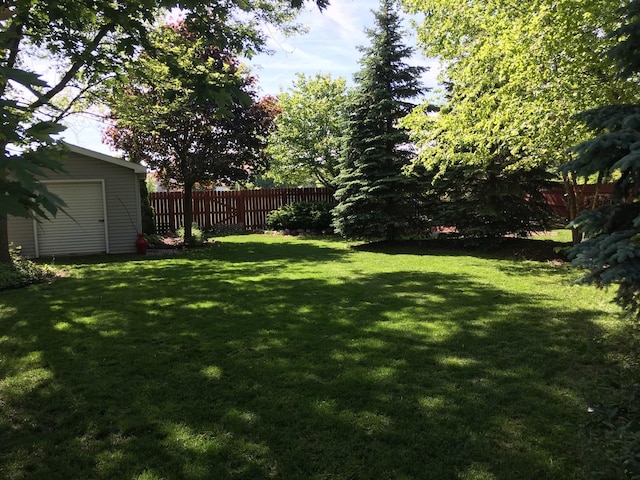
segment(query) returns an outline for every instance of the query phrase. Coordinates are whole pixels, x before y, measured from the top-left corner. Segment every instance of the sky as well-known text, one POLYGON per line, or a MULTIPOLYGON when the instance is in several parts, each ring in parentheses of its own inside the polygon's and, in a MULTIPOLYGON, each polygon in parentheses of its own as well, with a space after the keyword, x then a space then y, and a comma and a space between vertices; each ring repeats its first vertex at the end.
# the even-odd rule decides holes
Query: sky
MULTIPOLYGON (((272 27, 267 29, 268 41, 267 47, 273 51, 272 55, 260 54, 247 61, 252 71, 259 79, 261 93, 276 95, 281 91, 289 89, 293 84, 297 73, 303 73, 310 77, 318 73, 329 74, 334 78, 343 77, 352 84, 353 76, 360 68, 359 61, 362 55, 357 46, 368 46, 370 41, 363 30, 373 27, 373 11, 378 8, 378 0, 331 0, 331 4, 322 13, 315 6, 307 5, 297 20, 308 27, 307 33, 288 37, 283 36, 272 27)), ((67 122, 68 128, 63 135, 64 140, 72 144, 110 155, 119 155, 101 142, 103 125, 83 117, 77 117, 67 122)), ((430 67, 422 79, 424 85, 432 89, 437 88, 438 63, 434 60, 425 58, 418 51, 408 63, 430 67)), ((414 46, 416 39, 407 22, 407 34, 404 44, 414 46)))

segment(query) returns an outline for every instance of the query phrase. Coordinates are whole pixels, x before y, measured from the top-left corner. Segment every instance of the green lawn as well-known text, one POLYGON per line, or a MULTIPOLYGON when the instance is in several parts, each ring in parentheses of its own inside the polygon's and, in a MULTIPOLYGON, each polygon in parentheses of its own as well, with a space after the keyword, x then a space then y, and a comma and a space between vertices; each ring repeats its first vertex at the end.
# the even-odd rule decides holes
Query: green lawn
POLYGON ((0 479, 19 479, 562 479, 585 478, 600 458, 588 438, 589 406, 601 399, 605 375, 616 363, 611 352, 625 331, 608 293, 570 284, 577 275, 566 266, 427 252, 374 253, 351 250, 340 241, 250 235, 224 238, 214 246, 167 258, 137 257, 68 261, 66 277, 51 283, 0 293, 0 479))
POLYGON ((540 233, 535 235, 530 238, 541 240, 551 240, 568 243, 572 242, 572 231, 569 229, 558 229, 548 232, 540 233))

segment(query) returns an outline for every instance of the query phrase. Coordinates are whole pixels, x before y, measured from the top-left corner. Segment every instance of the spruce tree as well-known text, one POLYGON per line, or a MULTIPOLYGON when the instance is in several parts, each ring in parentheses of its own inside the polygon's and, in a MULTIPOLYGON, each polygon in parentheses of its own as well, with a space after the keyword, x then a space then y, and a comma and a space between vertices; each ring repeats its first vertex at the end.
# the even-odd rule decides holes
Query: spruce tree
POLYGON ((336 193, 338 204, 334 210, 334 229, 346 238, 372 240, 376 239, 395 240, 411 226, 415 202, 416 180, 403 172, 404 167, 410 164, 413 156, 407 132, 398 125, 398 120, 407 115, 415 105, 411 101, 416 99, 422 91, 419 78, 425 68, 407 65, 406 61, 413 54, 413 48, 403 45, 402 38, 404 33, 394 0, 381 0, 380 9, 375 13, 375 27, 366 31, 371 43, 370 47, 361 47, 362 57, 360 61, 361 69, 354 77, 356 89, 351 101, 345 150, 341 160, 336 193))
MULTIPOLYGON (((593 138, 574 147, 575 160, 564 165, 561 170, 585 177, 598 176, 601 180, 615 180, 614 204, 580 214, 572 224, 582 230, 586 239, 571 249, 570 255, 574 264, 589 269, 582 281, 600 286, 619 285, 616 301, 638 319, 640 315, 640 104, 612 104, 586 111, 578 116, 597 134, 593 138)), ((619 40, 609 53, 618 63, 620 77, 637 83, 640 67, 640 0, 633 0, 624 10, 624 25, 611 35, 619 40)))

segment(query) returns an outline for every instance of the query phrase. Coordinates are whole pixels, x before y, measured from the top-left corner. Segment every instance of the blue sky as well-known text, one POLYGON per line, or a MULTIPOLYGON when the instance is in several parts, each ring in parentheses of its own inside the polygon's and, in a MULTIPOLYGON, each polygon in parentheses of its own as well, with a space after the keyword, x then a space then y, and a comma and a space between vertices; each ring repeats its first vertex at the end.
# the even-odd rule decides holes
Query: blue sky
MULTIPOLYGON (((291 86, 296 72, 312 75, 319 72, 328 73, 335 77, 342 76, 351 82, 353 74, 361 67, 358 62, 363 54, 356 47, 369 45, 370 41, 364 32, 365 28, 373 28, 373 11, 378 8, 378 0, 332 0, 330 6, 321 13, 314 7, 307 7, 300 17, 300 22, 308 26, 308 33, 288 38, 272 34, 268 46, 276 53, 272 56, 262 55, 250 61, 265 93, 277 94, 281 88, 287 89, 291 86)), ((432 67, 423 79, 426 85, 435 87, 438 70, 436 62, 427 60, 419 53, 412 58, 412 63, 432 67)), ((415 35, 406 21, 407 36, 404 43, 415 46, 415 35)))
MULTIPOLYGON (((369 40, 363 30, 373 27, 373 10, 378 9, 378 0, 332 0, 330 6, 321 13, 316 7, 307 6, 299 17, 299 22, 308 27, 308 33, 289 37, 285 37, 273 29, 268 29, 268 45, 274 55, 259 55, 248 61, 253 73, 257 75, 262 93, 277 95, 280 91, 290 88, 298 72, 313 75, 317 73, 331 74, 334 78, 341 76, 351 82, 353 74, 360 69, 359 60, 362 54, 356 47, 369 45, 369 40)), ((64 139, 70 143, 111 155, 116 154, 101 142, 102 124, 83 118, 77 118, 68 122, 68 129, 64 134, 64 139)), ((433 60, 425 58, 419 52, 411 59, 411 63, 430 67, 422 79, 426 87, 435 88, 437 84, 438 64, 433 60)), ((408 33, 405 43, 409 45, 415 45, 415 36, 407 24, 408 33)))

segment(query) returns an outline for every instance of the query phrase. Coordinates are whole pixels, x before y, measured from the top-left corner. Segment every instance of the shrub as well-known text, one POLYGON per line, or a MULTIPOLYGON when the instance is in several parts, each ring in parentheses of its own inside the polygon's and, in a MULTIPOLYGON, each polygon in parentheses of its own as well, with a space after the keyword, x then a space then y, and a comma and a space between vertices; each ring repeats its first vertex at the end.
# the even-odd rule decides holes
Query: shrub
POLYGON ((509 235, 527 236, 530 232, 550 229, 551 223, 551 213, 545 200, 540 191, 547 186, 546 171, 533 169, 529 171, 503 171, 501 163, 485 165, 480 169, 474 165, 449 166, 445 175, 440 174, 432 180, 428 177, 424 180, 432 184, 430 195, 424 203, 425 215, 429 217, 432 227, 454 227, 460 236, 467 238, 498 238, 509 235))
POLYGON ((164 237, 160 235, 156 234, 145 234, 145 237, 147 241, 149 246, 160 246, 164 244, 164 237))
POLYGON ((6 264, 0 263, 0 290, 23 287, 31 284, 43 282, 52 279, 56 273, 56 269, 49 265, 38 264, 20 256, 20 249, 12 247, 10 251, 12 259, 12 263, 6 264))
MULTIPOLYGON (((197 243, 201 243, 204 239, 204 234, 197 224, 193 223, 195 224, 192 224, 192 241, 197 243)), ((176 235, 184 239, 184 227, 181 227, 177 229, 176 235)))
POLYGON ((330 229, 332 218, 331 211, 333 207, 329 202, 310 201, 308 202, 301 202, 291 203, 269 213, 267 220, 267 228, 274 230, 285 230, 283 229, 298 230, 300 229, 321 231, 330 229))

